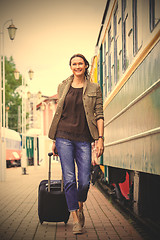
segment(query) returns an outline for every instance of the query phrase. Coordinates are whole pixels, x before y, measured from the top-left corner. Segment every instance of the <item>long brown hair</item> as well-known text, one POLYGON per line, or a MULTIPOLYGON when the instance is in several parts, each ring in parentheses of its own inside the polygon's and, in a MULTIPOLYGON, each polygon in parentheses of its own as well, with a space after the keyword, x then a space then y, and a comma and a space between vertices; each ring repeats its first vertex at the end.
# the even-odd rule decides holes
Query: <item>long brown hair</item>
POLYGON ((89 69, 89 63, 85 57, 84 55, 77 53, 79 54, 74 54, 70 59, 69 64, 71 67, 71 60, 76 57, 79 57, 83 59, 85 63, 85 64, 87 67, 85 71, 85 75, 86 77, 89 76, 88 67, 89 69))

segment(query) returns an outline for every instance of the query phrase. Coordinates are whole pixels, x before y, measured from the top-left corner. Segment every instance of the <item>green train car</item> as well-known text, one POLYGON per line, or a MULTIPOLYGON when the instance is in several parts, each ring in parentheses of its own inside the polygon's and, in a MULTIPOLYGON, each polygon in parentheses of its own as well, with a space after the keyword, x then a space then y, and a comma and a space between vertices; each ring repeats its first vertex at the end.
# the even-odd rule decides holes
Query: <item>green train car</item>
POLYGON ((34 163, 34 137, 28 136, 26 136, 26 154, 28 162, 28 165, 33 165, 34 163))
POLYGON ((37 164, 39 165, 39 139, 37 136, 35 140, 34 137, 30 136, 26 136, 26 154, 28 162, 28 166, 29 164, 30 166, 34 165, 34 144, 38 145, 36 147, 36 152, 37 152, 36 156, 37 160, 37 164))
POLYGON ((160 10, 160 0, 108 0, 106 6, 102 20, 101 26, 97 40, 95 51, 95 55, 92 60, 91 69, 91 80, 100 84, 103 93, 104 109, 104 153, 101 162, 101 168, 103 171, 106 182, 113 184, 116 188, 117 196, 127 199, 132 205, 133 209, 136 214, 145 215, 155 218, 160 216, 159 204, 160 200, 160 195, 159 191, 160 187, 160 10))

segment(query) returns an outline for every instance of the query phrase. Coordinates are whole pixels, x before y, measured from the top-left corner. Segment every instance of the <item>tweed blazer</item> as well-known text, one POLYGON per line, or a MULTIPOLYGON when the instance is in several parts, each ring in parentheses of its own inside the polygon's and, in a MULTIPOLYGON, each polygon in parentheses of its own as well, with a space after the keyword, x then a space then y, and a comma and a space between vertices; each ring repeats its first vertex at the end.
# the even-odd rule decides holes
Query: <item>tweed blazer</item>
MULTIPOLYGON (((89 79, 86 79, 85 82, 83 89, 82 99, 84 107, 86 117, 88 125, 91 135, 95 141, 96 140, 98 139, 98 134, 97 121, 99 118, 103 118, 103 105, 101 88, 100 88, 99 84, 90 82, 89 79)), ((73 80, 73 75, 71 75, 71 76, 62 82, 58 87, 58 101, 57 108, 50 127, 48 137, 51 139, 55 140, 55 137, 58 124, 62 114, 64 102, 66 95, 67 94, 73 80)))

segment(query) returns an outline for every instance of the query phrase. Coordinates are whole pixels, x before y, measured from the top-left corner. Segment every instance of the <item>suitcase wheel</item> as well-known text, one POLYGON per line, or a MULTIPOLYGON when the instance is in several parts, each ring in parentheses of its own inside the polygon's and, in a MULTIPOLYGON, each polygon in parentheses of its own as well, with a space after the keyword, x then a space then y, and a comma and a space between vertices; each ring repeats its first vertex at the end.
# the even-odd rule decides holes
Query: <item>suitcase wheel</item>
POLYGON ((40 221, 40 222, 42 226, 43 220, 40 221))

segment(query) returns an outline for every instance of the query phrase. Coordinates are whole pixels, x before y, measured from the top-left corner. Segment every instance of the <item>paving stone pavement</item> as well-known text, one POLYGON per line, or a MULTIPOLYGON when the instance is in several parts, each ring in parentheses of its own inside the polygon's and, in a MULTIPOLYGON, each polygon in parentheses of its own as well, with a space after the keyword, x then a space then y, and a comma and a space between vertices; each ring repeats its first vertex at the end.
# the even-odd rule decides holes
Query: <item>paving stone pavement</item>
MULTIPOLYGON (((49 223, 45 222, 41 225, 39 222, 38 213, 38 188, 40 181, 47 178, 47 167, 43 166, 38 166, 36 169, 33 165, 27 168, 27 175, 22 175, 21 168, 11 168, 6 170, 6 182, 0 182, 0 240, 53 240, 88 240, 86 239, 95 240, 116 240, 120 239, 127 240, 141 240, 142 238, 139 234, 133 227, 112 205, 95 186, 91 186, 89 191, 88 198, 84 205, 85 223, 85 227, 82 235, 73 235, 72 230, 72 220, 71 216, 66 226, 64 223, 49 223)), ((52 179, 59 179, 61 175, 60 163, 55 161, 52 165, 53 174, 52 179)))

